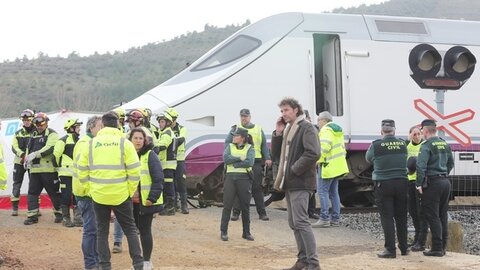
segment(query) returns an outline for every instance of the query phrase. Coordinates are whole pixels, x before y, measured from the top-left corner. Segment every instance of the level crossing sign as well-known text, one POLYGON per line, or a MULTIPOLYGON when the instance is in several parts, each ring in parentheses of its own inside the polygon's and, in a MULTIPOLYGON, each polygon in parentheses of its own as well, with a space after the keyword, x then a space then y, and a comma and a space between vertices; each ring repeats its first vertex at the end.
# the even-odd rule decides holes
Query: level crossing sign
POLYGON ((472 145, 471 137, 469 136, 459 128, 456 126, 459 124, 473 119, 475 112, 470 109, 466 109, 452 114, 444 115, 439 112, 422 99, 415 99, 414 102, 415 109, 420 112, 428 118, 437 121, 437 129, 442 130, 456 140, 460 144, 465 147, 472 145))

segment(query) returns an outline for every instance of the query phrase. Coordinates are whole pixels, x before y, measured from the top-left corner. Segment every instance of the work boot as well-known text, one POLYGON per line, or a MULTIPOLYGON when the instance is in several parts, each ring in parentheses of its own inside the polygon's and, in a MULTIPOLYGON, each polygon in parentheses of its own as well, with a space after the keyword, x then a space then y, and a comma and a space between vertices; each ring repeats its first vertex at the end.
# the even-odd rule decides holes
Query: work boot
POLYGON ((18 216, 18 205, 19 201, 12 201, 12 214, 10 215, 14 216, 18 216))
POLYGON ((231 221, 235 221, 239 220, 240 213, 236 213, 235 210, 232 214, 231 219, 231 221))
POLYGON ((62 222, 63 226, 68 227, 73 227, 76 226, 72 223, 70 215, 70 207, 65 205, 63 205, 61 206, 62 214, 62 222))
POLYGON ((411 247, 411 251, 414 252, 424 251, 425 250, 425 246, 420 244, 421 243, 416 242, 418 243, 416 243, 411 247))
POLYGON ((265 214, 261 214, 263 215, 259 215, 259 219, 263 221, 269 221, 269 217, 265 214))
POLYGON ((83 227, 83 220, 82 220, 80 208, 79 210, 77 206, 74 206, 73 211, 73 216, 74 214, 73 220, 73 224, 77 227, 83 227))
POLYGON ((62 214, 60 213, 54 213, 55 216, 54 223, 61 223, 63 220, 62 214))
POLYGON ((189 214, 187 199, 187 198, 186 194, 182 194, 180 195, 181 207, 181 213, 184 214, 189 214))
POLYGON ((380 258, 396 258, 396 253, 392 252, 389 251, 385 249, 382 253, 378 253, 377 256, 380 258))
POLYGON ((430 250, 429 251, 425 251, 422 253, 426 256, 428 256, 443 257, 445 255, 443 249, 442 251, 438 251, 430 250))
POLYGON ((122 243, 120 242, 114 242, 113 248, 112 249, 112 253, 121 253, 122 251, 122 243))
POLYGON ((28 218, 24 221, 24 225, 31 225, 37 223, 38 223, 38 217, 36 216, 32 216, 30 217, 26 217, 28 218))

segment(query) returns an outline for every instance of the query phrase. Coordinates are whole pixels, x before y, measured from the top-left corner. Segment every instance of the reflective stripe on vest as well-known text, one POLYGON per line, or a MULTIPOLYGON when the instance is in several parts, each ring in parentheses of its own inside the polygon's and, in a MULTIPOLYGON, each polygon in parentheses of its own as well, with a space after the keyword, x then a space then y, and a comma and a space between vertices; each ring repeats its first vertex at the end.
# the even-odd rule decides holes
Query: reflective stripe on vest
MULTIPOLYGON (((407 146, 407 152, 408 150, 407 158, 407 162, 410 157, 415 156, 413 157, 418 157, 420 151, 420 147, 423 143, 423 141, 417 145, 415 145, 410 141, 407 146)), ((415 181, 416 179, 416 172, 407 175, 409 181, 415 181)))
POLYGON ((255 158, 262 158, 261 148, 262 142, 261 128, 260 126, 255 124, 254 127, 250 128, 246 128, 244 127, 240 124, 239 124, 236 126, 247 130, 250 136, 251 134, 254 145, 255 154, 255 158))
POLYGON ((321 129, 319 135, 321 150, 322 151, 321 155, 320 162, 324 164, 321 171, 322 173, 321 178, 328 179, 345 175, 349 172, 348 167, 346 160, 346 152, 345 148, 343 132, 339 131, 335 132, 330 128, 328 123, 323 127, 321 129))
MULTIPOLYGON (((237 157, 242 157, 245 159, 249 150, 251 146, 250 144, 246 144, 244 148, 242 149, 238 149, 235 144, 231 143, 230 144, 230 152, 232 156, 237 157)), ((246 173, 250 171, 252 167, 246 168, 235 168, 232 164, 228 164, 227 166, 226 173, 246 173)))
MULTIPOLYGON (((142 202, 142 205, 146 206, 146 202, 148 198, 151 189, 152 181, 150 174, 148 165, 148 161, 151 150, 144 154, 140 157, 141 170, 140 189, 140 190, 142 202)), ((158 202, 153 202, 153 205, 159 205, 163 203, 163 191, 162 193, 157 201, 158 202)))

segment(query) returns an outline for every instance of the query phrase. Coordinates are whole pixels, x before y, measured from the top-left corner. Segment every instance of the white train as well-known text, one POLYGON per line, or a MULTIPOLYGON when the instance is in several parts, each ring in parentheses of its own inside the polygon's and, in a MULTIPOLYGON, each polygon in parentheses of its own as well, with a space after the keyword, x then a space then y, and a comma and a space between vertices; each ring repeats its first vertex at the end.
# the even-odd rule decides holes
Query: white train
POLYGON ((467 189, 475 193, 479 191, 480 160, 480 132, 477 113, 480 109, 480 76, 474 72, 476 60, 474 55, 480 56, 480 22, 360 15, 284 13, 266 18, 239 31, 215 47, 173 78, 126 104, 124 108, 148 107, 158 113, 168 106, 175 107, 180 113, 179 122, 188 127, 187 160, 188 183, 191 189, 200 188, 205 198, 221 200, 221 177, 223 141, 231 126, 239 121, 240 108, 249 108, 252 113, 252 122, 262 125, 267 135, 271 134, 275 121, 280 114, 277 104, 285 96, 294 96, 311 112, 318 113, 326 109, 334 115, 334 120, 344 128, 351 173, 340 186, 342 201, 345 205, 366 204, 371 200, 371 169, 364 159, 364 154, 371 141, 380 137, 380 121, 388 117, 396 121, 398 135, 406 137, 410 127, 429 117, 439 121, 439 128, 446 132, 445 137, 455 148, 456 166, 452 173, 456 191, 467 189), (435 100, 442 97, 431 90, 420 88, 421 83, 444 89, 461 88, 444 92, 445 102, 438 107, 442 112, 438 112, 435 100), (424 50, 416 45, 425 43, 433 46, 433 50, 424 50), (453 51, 446 52, 456 45, 462 45, 453 51))
POLYGON ((405 138, 410 127, 419 123, 428 116, 439 121, 440 128, 446 131, 445 138, 454 146, 456 163, 452 178, 459 183, 455 189, 464 189, 467 182, 472 192, 478 192, 480 169, 480 132, 477 113, 480 109, 480 76, 473 71, 476 63, 475 55, 480 56, 480 22, 361 15, 286 13, 269 17, 242 29, 215 47, 174 77, 124 105, 125 109, 147 107, 158 113, 169 107, 175 107, 180 114, 179 122, 188 128, 187 157, 187 175, 189 190, 202 195, 204 199, 221 200, 222 182, 222 158, 224 138, 232 125, 239 123, 239 109, 249 108, 252 114, 252 121, 262 126, 268 138, 280 113, 277 104, 285 96, 296 97, 309 112, 316 114, 327 109, 334 115, 334 120, 344 128, 351 174, 341 183, 340 190, 343 205, 368 204, 371 199, 371 167, 365 162, 364 154, 371 141, 380 138, 380 121, 387 118, 396 120, 397 134, 405 138), (446 91, 442 112, 438 113, 435 99, 443 97, 431 90, 420 88, 419 83, 445 89, 459 89, 446 91), (430 44, 434 49, 424 50, 418 44, 430 44), (462 45, 452 53, 447 51, 457 45, 462 45))

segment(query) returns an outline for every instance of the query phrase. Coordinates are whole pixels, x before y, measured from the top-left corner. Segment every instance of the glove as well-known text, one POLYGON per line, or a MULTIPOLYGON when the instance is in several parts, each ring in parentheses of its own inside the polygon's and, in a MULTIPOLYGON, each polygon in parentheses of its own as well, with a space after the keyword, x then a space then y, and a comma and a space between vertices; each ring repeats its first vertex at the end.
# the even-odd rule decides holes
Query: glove
POLYGON ((34 158, 35 160, 37 153, 35 152, 33 152, 29 154, 25 157, 25 162, 27 163, 31 163, 33 160, 34 158))

